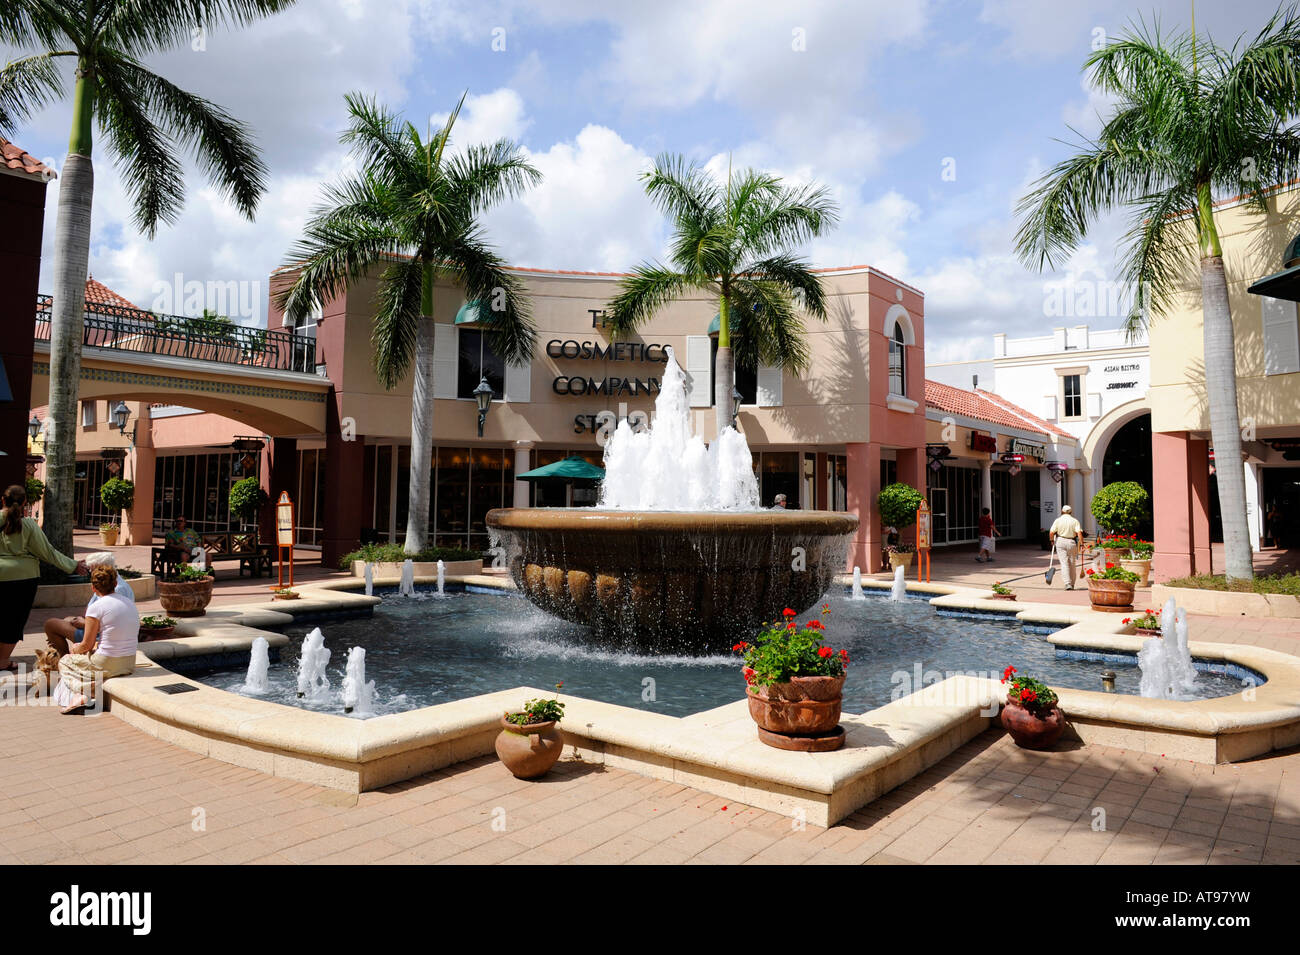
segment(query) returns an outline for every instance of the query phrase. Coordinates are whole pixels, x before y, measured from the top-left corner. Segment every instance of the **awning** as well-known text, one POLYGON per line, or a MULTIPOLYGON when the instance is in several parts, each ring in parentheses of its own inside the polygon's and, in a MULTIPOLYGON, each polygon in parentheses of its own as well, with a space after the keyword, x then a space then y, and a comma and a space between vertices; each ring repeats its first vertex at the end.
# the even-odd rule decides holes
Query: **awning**
POLYGON ((455 318, 454 325, 466 324, 477 323, 489 316, 481 308, 481 304, 479 300, 473 300, 465 303, 458 311, 455 318))
POLYGON ((516 479, 529 480, 556 479, 572 480, 576 479, 603 480, 605 471, 580 457, 572 456, 560 461, 516 475, 516 479))
POLYGON ((1296 265, 1278 272, 1256 280, 1248 289, 1251 294, 1267 296, 1278 299, 1294 301, 1300 301, 1300 265, 1296 265))

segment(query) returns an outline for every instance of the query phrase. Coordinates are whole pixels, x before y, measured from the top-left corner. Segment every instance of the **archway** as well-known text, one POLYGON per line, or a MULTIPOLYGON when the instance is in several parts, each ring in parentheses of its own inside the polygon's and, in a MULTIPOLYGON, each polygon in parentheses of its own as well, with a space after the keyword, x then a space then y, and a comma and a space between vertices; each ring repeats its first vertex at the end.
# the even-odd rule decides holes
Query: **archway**
POLYGON ((1140 484, 1150 492, 1152 485, 1151 418, 1149 412, 1133 418, 1118 429, 1107 443, 1101 455, 1101 472, 1103 485, 1121 481, 1131 481, 1140 484))

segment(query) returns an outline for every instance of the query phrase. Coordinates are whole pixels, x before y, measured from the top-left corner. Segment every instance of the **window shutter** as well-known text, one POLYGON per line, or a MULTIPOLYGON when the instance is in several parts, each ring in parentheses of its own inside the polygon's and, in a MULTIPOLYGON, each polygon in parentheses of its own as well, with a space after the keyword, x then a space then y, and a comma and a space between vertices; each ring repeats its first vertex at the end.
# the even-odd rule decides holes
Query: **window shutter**
POLYGON ((782 405, 782 393, 783 371, 778 367, 761 365, 757 367, 756 380, 756 404, 761 407, 778 407, 782 405))
POLYGON ((456 398, 458 391, 457 379, 459 367, 458 344, 458 334, 455 326, 448 324, 434 324, 434 354, 433 369, 435 398, 456 398))
POLYGON ((1262 322, 1265 357, 1265 375, 1293 373, 1300 371, 1300 330, 1295 303, 1261 295, 1262 322))
POLYGON ((519 366, 507 364, 505 370, 505 379, 504 383, 505 393, 504 399, 506 402, 525 403, 530 401, 531 373, 531 362, 526 362, 519 366))
POLYGON ((686 336, 686 364, 684 370, 688 379, 688 395, 690 407, 708 407, 712 406, 711 383, 712 350, 710 337, 706 335, 686 336))
POLYGON ((1087 396, 1087 410, 1089 418, 1098 418, 1102 415, 1101 404, 1101 395, 1098 393, 1089 393, 1087 396))
POLYGON ((1057 417, 1057 400, 1056 396, 1045 396, 1043 400, 1043 408, 1042 415, 1045 420, 1054 421, 1057 417))

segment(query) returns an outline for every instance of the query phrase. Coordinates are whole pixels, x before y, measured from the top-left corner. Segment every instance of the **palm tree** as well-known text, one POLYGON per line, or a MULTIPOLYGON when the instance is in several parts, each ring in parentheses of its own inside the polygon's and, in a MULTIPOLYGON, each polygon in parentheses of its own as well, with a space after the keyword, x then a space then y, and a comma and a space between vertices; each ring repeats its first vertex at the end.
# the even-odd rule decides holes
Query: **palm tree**
POLYGON ((1085 63, 1096 88, 1118 99, 1115 111, 1097 137, 1041 178, 1018 206, 1023 219, 1015 242, 1021 259, 1035 268, 1052 267, 1082 241, 1090 225, 1102 214, 1124 207, 1133 216, 1121 269, 1135 296, 1127 324, 1131 334, 1145 326, 1147 315, 1165 313, 1180 292, 1194 239, 1199 258, 1206 384, 1226 554, 1226 576, 1249 580, 1253 575, 1241 454, 1242 445, 1236 390, 1234 335, 1222 249, 1214 214, 1214 195, 1242 195, 1255 213, 1265 213, 1268 186, 1300 176, 1300 133, 1290 121, 1300 109, 1300 24, 1293 9, 1277 12, 1255 38, 1226 50, 1190 32, 1167 37, 1143 24, 1092 54, 1085 63))
POLYGON ((426 546, 432 457, 434 325, 433 290, 440 276, 461 283, 469 300, 485 304, 490 309, 484 330, 495 353, 512 365, 524 364, 531 358, 537 337, 522 285, 485 240, 477 218, 491 206, 540 182, 541 174, 522 156, 520 146, 506 139, 469 147, 456 156, 446 151, 464 96, 441 128, 422 137, 418 129, 372 101, 353 93, 346 97, 352 123, 340 140, 352 145, 362 171, 327 189, 325 204, 314 210, 302 240, 290 251, 289 264, 298 271, 294 283, 277 297, 287 316, 297 321, 376 267, 382 266, 372 339, 376 372, 383 386, 392 389, 414 364, 408 521, 404 550, 414 555, 426 546))
POLYGON ((719 183, 701 167, 678 156, 658 156, 654 168, 641 175, 648 195, 672 221, 674 232, 670 248, 671 267, 645 263, 634 269, 609 307, 608 323, 615 336, 632 332, 649 320, 664 305, 696 290, 716 295, 719 303, 719 336, 714 378, 716 434, 730 426, 735 361, 750 369, 761 363, 797 373, 808 366, 809 356, 795 302, 817 319, 826 320, 825 294, 820 279, 789 250, 832 228, 838 212, 826 189, 813 185, 790 189, 779 178, 748 169, 719 183))
POLYGON ((11 132, 47 104, 65 98, 66 86, 58 59, 76 58, 69 151, 61 171, 56 225, 51 326, 51 364, 47 448, 45 530, 55 548, 70 553, 72 545, 76 420, 93 192, 92 123, 97 120, 132 200, 136 224, 152 239, 160 223, 174 223, 184 202, 185 187, 176 145, 189 148, 219 192, 250 219, 265 188, 266 169, 257 156, 247 128, 211 102, 183 90, 142 66, 141 58, 191 41, 192 31, 228 24, 241 25, 290 7, 294 0, 133 0, 129 2, 50 0, 5 0, 0 7, 0 42, 37 52, 8 63, 0 72, 0 132, 11 132))

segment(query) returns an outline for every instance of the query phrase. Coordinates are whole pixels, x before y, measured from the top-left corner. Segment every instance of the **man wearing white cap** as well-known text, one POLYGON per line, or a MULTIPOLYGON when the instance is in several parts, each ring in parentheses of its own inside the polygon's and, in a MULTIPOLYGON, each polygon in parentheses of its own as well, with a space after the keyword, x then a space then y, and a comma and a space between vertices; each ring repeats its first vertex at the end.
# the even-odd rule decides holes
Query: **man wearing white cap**
MULTIPOLYGON (((44 627, 48 645, 63 655, 69 653, 69 643, 79 643, 82 639, 85 626, 84 615, 64 618, 53 618, 46 621, 44 627)), ((97 552, 85 556, 84 561, 88 569, 103 565, 116 569, 115 558, 111 552, 97 552)), ((115 592, 134 604, 135 596, 127 579, 119 573, 115 592)), ((93 590, 87 609, 94 604, 98 597, 93 590)))
POLYGON ((1065 590, 1074 590, 1077 574, 1077 556, 1082 529, 1080 523, 1073 517, 1071 505, 1064 505, 1061 509, 1061 514, 1054 522, 1049 531, 1049 541, 1066 576, 1065 590))

